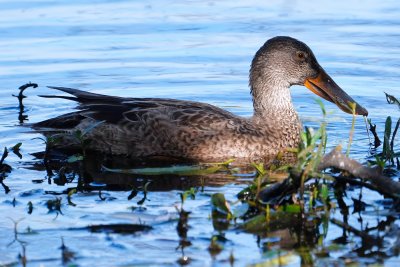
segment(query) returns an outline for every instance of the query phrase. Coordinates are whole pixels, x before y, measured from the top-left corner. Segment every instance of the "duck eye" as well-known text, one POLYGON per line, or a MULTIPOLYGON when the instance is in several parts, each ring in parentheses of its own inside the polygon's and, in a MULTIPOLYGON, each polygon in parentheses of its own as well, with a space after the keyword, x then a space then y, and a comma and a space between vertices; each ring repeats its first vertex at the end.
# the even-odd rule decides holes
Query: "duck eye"
POLYGON ((305 58, 305 54, 302 52, 297 52, 297 58, 302 60, 303 59, 305 58))

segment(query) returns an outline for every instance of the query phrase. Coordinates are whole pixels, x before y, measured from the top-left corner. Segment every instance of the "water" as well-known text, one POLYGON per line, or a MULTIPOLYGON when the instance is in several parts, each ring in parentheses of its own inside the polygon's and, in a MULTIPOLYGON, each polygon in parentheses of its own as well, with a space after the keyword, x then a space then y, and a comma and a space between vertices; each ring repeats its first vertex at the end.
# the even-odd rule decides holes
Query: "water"
MULTIPOLYGON (((73 194, 72 199, 76 206, 68 205, 66 193, 56 197, 46 191, 62 192, 77 185, 73 183, 62 186, 47 182, 45 171, 29 169, 36 161, 31 153, 43 151, 44 147, 39 135, 18 124, 18 100, 10 95, 18 93, 17 87, 29 81, 38 83, 40 88, 26 90, 25 111, 30 124, 73 110, 74 103, 57 99, 45 100, 36 95, 53 93, 45 85, 61 85, 106 94, 143 97, 168 97, 207 102, 227 109, 243 116, 252 115, 252 105, 247 85, 249 64, 255 52, 267 39, 277 35, 288 35, 304 41, 312 48, 320 63, 339 85, 369 110, 370 116, 381 134, 387 114, 397 119, 400 111, 394 106, 387 105, 383 91, 399 96, 400 58, 400 7, 397 1, 264 1, 247 1, 239 3, 223 1, 20 1, 0 0, 0 75, 2 83, 0 93, 0 146, 11 146, 22 141, 23 160, 11 154, 6 160, 14 169, 4 182, 12 190, 7 194, 0 190, 0 264, 17 264, 22 248, 18 242, 12 243, 14 236, 12 220, 19 220, 18 229, 22 233, 29 226, 35 234, 19 235, 19 239, 26 242, 26 254, 29 266, 62 266, 60 245, 62 236, 66 245, 77 257, 72 261, 78 265, 119 266, 178 265, 177 261, 182 255, 178 248, 180 240, 176 230, 178 216, 175 206, 180 207, 179 193, 202 181, 181 178, 173 181, 154 181, 142 209, 130 209, 142 198, 142 193, 132 200, 127 200, 131 190, 103 191, 103 202, 97 192, 73 194), (86 230, 67 230, 90 225, 111 223, 142 223, 154 227, 148 232, 125 235, 110 233, 91 233, 86 230), (62 214, 48 213, 46 201, 62 197, 62 214), (32 202, 34 208, 32 214, 27 213, 27 202, 32 202), (43 183, 31 182, 43 179, 43 183)), ((225 236, 228 240, 222 252, 214 257, 207 250, 212 236, 215 232, 210 219, 210 194, 217 192, 223 192, 228 200, 236 201, 235 194, 246 186, 246 182, 221 178, 205 181, 204 191, 197 194, 195 200, 187 200, 183 207, 190 212, 188 238, 193 245, 184 248, 184 254, 192 259, 192 266, 230 265, 228 258, 232 252, 236 260, 235 266, 260 263, 273 264, 270 260, 280 251, 287 256, 288 264, 294 266, 302 264, 299 250, 274 242, 292 235, 286 229, 261 237, 235 230, 226 231, 225 236)), ((294 87, 292 91, 295 105, 305 125, 317 126, 321 118, 319 107, 314 101, 314 96, 305 87, 294 87)), ((327 109, 335 112, 329 116, 329 148, 341 143, 346 146, 352 118, 325 102, 327 109)), ((370 205, 360 214, 365 222, 373 226, 377 220, 388 221, 380 194, 365 190, 362 200, 370 205)), ((369 149, 364 122, 358 118, 351 157, 364 161, 369 154, 369 149)), ((352 257, 360 239, 350 234, 352 241, 330 252, 332 259, 316 259, 318 264, 329 264, 333 261, 352 257)), ((389 266, 400 262, 393 252, 390 257, 360 257, 360 261, 366 264, 380 260, 389 266)), ((340 227, 330 224, 323 244, 328 246, 343 233, 340 227)), ((399 220, 394 220, 386 229, 395 233, 384 241, 391 244, 397 243, 399 220)), ((351 197, 358 198, 360 189, 348 192, 347 206, 353 209, 351 197)), ((348 223, 359 229, 364 229, 357 216, 351 216, 348 223)), ((332 217, 342 219, 339 210, 333 209, 332 217)))

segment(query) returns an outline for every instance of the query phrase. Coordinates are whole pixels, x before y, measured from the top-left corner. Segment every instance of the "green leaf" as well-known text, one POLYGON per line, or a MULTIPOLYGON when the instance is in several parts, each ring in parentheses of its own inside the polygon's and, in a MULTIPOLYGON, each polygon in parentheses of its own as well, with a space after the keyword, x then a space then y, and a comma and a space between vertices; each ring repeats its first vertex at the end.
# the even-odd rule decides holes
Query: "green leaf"
POLYGON ((328 199, 329 195, 329 193, 328 186, 326 184, 322 184, 321 187, 320 192, 320 196, 322 200, 326 203, 328 199))
POLYGON ((224 168, 225 167, 221 165, 217 165, 208 167, 203 165, 184 165, 180 166, 158 167, 145 168, 123 169, 114 169, 103 166, 103 170, 110 172, 119 173, 133 174, 142 175, 163 175, 167 174, 176 175, 184 175, 188 176, 195 175, 205 175, 214 173, 224 168))
POLYGON ((287 204, 289 205, 285 205, 282 207, 282 211, 289 213, 299 213, 301 212, 301 208, 299 204, 287 204))
POLYGON ((390 116, 388 116, 385 123, 384 141, 383 146, 383 155, 386 160, 391 159, 391 153, 389 139, 390 141, 391 132, 392 120, 390 116))
POLYGON ((194 200, 197 192, 197 189, 192 187, 188 190, 187 190, 182 193, 181 194, 181 199, 183 203, 187 198, 188 196, 193 200, 194 200))
POLYGON ((326 115, 326 110, 324 105, 321 99, 315 99, 315 100, 319 105, 323 114, 324 118, 326 115))
POLYGON ((213 209, 218 211, 219 212, 227 215, 232 214, 230 210, 229 205, 226 200, 224 194, 220 193, 216 193, 212 195, 211 200, 212 207, 213 209))
POLYGON ((251 164, 256 170, 259 176, 260 175, 262 176, 266 174, 266 170, 264 168, 264 164, 262 163, 251 163, 251 164))
POLYGON ((317 141, 321 139, 322 135, 324 129, 321 126, 311 137, 310 141, 310 145, 315 145, 317 141))
POLYGON ((376 161, 376 165, 383 169, 384 169, 385 165, 385 160, 381 158, 378 156, 375 157, 376 161))

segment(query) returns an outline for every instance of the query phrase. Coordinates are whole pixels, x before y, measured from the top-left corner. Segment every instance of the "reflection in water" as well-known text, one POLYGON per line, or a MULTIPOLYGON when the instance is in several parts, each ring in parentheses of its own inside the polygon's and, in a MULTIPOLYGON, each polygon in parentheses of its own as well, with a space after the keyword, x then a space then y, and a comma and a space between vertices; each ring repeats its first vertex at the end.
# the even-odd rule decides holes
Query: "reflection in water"
POLYGON ((191 246, 192 244, 188 238, 187 233, 189 229, 188 219, 191 212, 189 212, 185 211, 182 207, 179 210, 177 207, 177 209, 179 216, 177 228, 176 227, 177 231, 179 238, 180 238, 178 247, 176 249, 181 251, 182 254, 177 261, 180 265, 186 265, 190 264, 191 260, 191 258, 185 255, 184 249, 187 247, 191 246))
MULTIPOLYGON (((255 211, 250 208, 246 214, 238 216, 233 222, 231 213, 214 207, 211 213, 212 225, 215 231, 209 239, 208 251, 213 261, 234 261, 233 254, 228 257, 220 255, 236 241, 229 239, 230 232, 240 229, 258 236, 256 242, 262 253, 280 261, 290 257, 290 251, 296 251, 303 266, 310 266, 327 260, 331 255, 331 247, 335 244, 343 245, 346 249, 341 258, 345 261, 357 261, 361 257, 378 261, 398 255, 398 242, 388 246, 391 242, 384 240, 393 238, 393 233, 397 231, 395 226, 396 218, 390 215, 384 221, 378 221, 377 226, 371 226, 371 221, 364 227, 362 213, 366 211, 366 205, 361 193, 353 200, 354 214, 358 214, 361 230, 351 226, 349 222, 349 209, 345 196, 349 186, 339 179, 333 186, 333 191, 338 211, 316 206, 306 213, 279 212, 268 217, 264 214, 254 217, 250 214, 255 211), (343 231, 341 236, 327 240, 328 229, 334 225, 343 231), (350 246, 355 238, 360 240, 356 246, 350 246), (341 214, 342 219, 335 218, 332 213, 341 214), (391 235, 386 234, 390 228, 391 235)), ((47 194, 65 194, 69 196, 74 190, 78 192, 98 192, 100 200, 108 199, 101 196, 101 192, 130 191, 129 200, 135 198, 139 192, 143 192, 144 197, 136 203, 141 207, 147 200, 147 192, 181 190, 186 192, 181 194, 181 207, 176 209, 178 218, 176 229, 179 239, 176 250, 181 251, 176 263, 186 265, 193 261, 193 257, 186 254, 186 249, 193 245, 191 240, 188 236, 190 211, 183 210, 183 205, 190 193, 194 198, 197 193, 193 188, 222 186, 235 181, 235 177, 226 172, 217 173, 205 176, 190 176, 166 175, 152 176, 105 172, 101 170, 103 165, 118 169, 148 166, 146 162, 133 162, 125 157, 104 155, 86 150, 85 157, 76 156, 76 151, 71 151, 73 157, 56 150, 46 149, 46 152, 34 153, 41 161, 29 167, 38 170, 47 170, 47 183, 54 183, 63 188, 63 192, 51 191, 46 191, 47 194)), ((61 198, 47 201, 49 211, 55 210, 61 214, 61 198)), ((68 196, 68 204, 75 205, 68 196)), ((153 162, 155 167, 162 163, 153 162)), ((292 203, 290 199, 286 199, 287 203, 292 203)), ((220 202, 225 203, 224 197, 220 202)))
POLYGON ((192 175, 188 176, 163 174, 150 176, 104 171, 102 167, 106 166, 112 169, 128 169, 142 167, 152 167, 169 166, 164 161, 160 162, 138 162, 122 156, 109 155, 105 155, 94 152, 87 151, 85 158, 76 158, 72 152, 73 156, 56 151, 50 152, 45 152, 34 153, 35 156, 43 161, 34 164, 31 168, 38 170, 44 170, 53 178, 53 182, 62 186, 68 183, 73 183, 76 177, 79 190, 91 190, 91 183, 98 183, 92 190, 132 190, 132 188, 143 188, 146 183, 150 182, 147 188, 151 191, 187 190, 191 188, 210 186, 221 186, 226 184, 235 182, 241 175, 233 176, 224 171, 206 175, 192 175), (67 162, 73 157, 76 162, 67 162))

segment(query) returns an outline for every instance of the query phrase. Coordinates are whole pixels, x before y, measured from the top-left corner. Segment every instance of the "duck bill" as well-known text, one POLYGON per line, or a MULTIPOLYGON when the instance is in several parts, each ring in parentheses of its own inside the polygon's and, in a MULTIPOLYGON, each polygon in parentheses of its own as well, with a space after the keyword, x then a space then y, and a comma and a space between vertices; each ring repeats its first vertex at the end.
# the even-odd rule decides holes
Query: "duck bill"
POLYGON ((343 111, 350 114, 353 114, 352 108, 353 102, 355 105, 355 114, 358 115, 368 116, 368 111, 349 96, 345 91, 341 89, 325 71, 321 68, 319 73, 317 77, 313 78, 307 78, 304 85, 314 93, 322 98, 335 104, 343 111))

